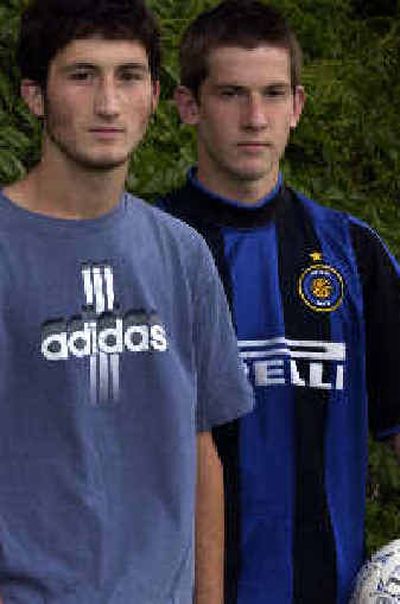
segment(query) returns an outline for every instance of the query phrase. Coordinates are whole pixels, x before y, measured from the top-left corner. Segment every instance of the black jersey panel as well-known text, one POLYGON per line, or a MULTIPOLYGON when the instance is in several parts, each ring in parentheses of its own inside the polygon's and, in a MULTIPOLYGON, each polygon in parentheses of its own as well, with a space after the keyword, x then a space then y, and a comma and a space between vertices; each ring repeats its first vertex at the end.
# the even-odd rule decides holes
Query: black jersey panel
POLYGON ((301 292, 316 315, 326 314, 330 320, 330 359, 323 362, 323 373, 332 377, 323 380, 330 393, 325 434, 325 485, 336 542, 337 590, 337 600, 340 604, 348 602, 355 576, 364 557, 364 531, 365 485, 367 462, 368 407, 367 403, 365 365, 365 325, 362 289, 359 271, 350 233, 348 215, 321 206, 296 193, 297 199, 310 218, 321 245, 321 254, 313 254, 312 266, 302 273, 301 292), (328 311, 322 313, 326 301, 328 311), (307 276, 313 277, 307 284, 307 276))
MULTIPOLYGON (((321 593, 324 593, 324 604, 336 604, 336 556, 335 543, 328 505, 325 482, 325 453, 324 449, 329 392, 325 390, 308 390, 297 388, 295 396, 295 449, 296 471, 295 522, 293 546, 293 562, 294 574, 293 603, 321 604, 321 593)), ((279 260, 284 314, 287 333, 294 334, 297 340, 329 341, 331 336, 329 316, 309 310, 299 298, 295 276, 300 274, 309 261, 310 255, 322 249, 311 222, 302 205, 298 203, 290 191, 286 190, 276 218, 277 236, 279 243, 279 260)))
POLYGON ((396 425, 400 431, 400 382, 398 378, 400 367, 400 356, 396 353, 400 340, 400 269, 378 236, 365 225, 353 219, 351 223, 351 233, 362 281, 365 315, 366 339, 366 362, 369 403, 369 422, 374 435, 382 438, 392 433, 396 425))

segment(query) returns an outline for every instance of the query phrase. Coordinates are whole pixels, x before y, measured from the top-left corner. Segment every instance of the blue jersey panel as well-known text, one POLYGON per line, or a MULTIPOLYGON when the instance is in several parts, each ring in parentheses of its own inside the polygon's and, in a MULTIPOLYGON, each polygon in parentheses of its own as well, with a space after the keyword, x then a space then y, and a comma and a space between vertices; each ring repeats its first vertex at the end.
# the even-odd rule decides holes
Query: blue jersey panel
POLYGON ((289 387, 274 390, 273 384, 284 385, 289 379, 284 347, 280 344, 284 334, 284 324, 277 266, 276 231, 274 224, 253 231, 224 229, 225 255, 230 267, 233 286, 233 311, 242 358, 246 363, 251 381, 256 385, 256 410, 241 422, 240 436, 241 514, 242 570, 238 588, 238 603, 243 604, 261 604, 265 602, 265 585, 268 585, 268 597, 271 602, 290 602, 292 510, 290 493, 293 485, 292 432, 293 396, 289 387))

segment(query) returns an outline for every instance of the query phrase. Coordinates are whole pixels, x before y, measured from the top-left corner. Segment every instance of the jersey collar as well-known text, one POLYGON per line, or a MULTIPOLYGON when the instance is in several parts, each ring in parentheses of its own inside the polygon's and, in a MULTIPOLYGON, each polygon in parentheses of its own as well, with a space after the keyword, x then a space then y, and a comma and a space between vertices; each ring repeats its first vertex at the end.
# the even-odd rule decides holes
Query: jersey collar
POLYGON ((180 217, 186 217, 194 223, 213 226, 241 228, 246 229, 261 226, 271 221, 286 189, 281 174, 274 190, 256 204, 244 204, 234 200, 227 199, 212 192, 198 181, 196 168, 192 168, 188 171, 186 185, 179 191, 167 197, 167 205, 174 205, 174 214, 180 217))

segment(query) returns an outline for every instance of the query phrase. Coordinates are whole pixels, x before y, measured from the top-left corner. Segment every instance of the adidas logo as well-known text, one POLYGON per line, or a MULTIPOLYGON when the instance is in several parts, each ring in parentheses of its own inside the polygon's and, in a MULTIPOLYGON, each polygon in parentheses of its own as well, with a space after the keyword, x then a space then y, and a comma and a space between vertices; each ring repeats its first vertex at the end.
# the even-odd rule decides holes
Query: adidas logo
POLYGON ((106 404, 118 401, 120 392, 120 356, 124 353, 160 353, 168 351, 168 343, 166 331, 155 311, 131 311, 122 315, 115 299, 113 270, 108 264, 98 265, 85 264, 81 270, 85 302, 81 314, 66 320, 49 321, 42 327, 41 353, 46 360, 52 362, 76 359, 88 359, 89 389, 89 398, 92 405, 106 404))
POLYGON ((102 353, 109 354, 120 354, 125 351, 133 353, 148 352, 152 351, 163 352, 167 350, 167 339, 164 327, 158 323, 154 323, 155 316, 151 316, 143 323, 143 313, 131 313, 123 318, 119 318, 110 313, 105 314, 92 320, 75 320, 68 323, 64 322, 50 323, 44 329, 41 348, 42 355, 49 361, 56 361, 67 360, 71 357, 82 358, 102 353))

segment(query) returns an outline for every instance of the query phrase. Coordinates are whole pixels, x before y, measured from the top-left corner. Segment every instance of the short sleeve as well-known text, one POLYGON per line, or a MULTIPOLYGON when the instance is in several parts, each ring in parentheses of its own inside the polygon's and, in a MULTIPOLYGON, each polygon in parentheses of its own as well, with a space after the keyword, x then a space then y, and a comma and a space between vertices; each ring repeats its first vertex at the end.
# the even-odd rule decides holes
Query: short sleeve
POLYGON ((353 219, 352 227, 352 235, 363 286, 364 312, 366 339, 366 365, 369 407, 370 428, 375 437, 384 438, 400 431, 400 267, 377 234, 366 225, 353 219))
POLYGON ((211 430, 214 426, 229 422, 252 410, 254 402, 254 395, 246 374, 244 365, 239 356, 237 344, 224 291, 213 260, 206 244, 202 241, 201 259, 198 269, 194 295, 194 323, 193 330, 197 375, 197 390, 198 394, 197 411, 197 428, 198 432, 211 430))

